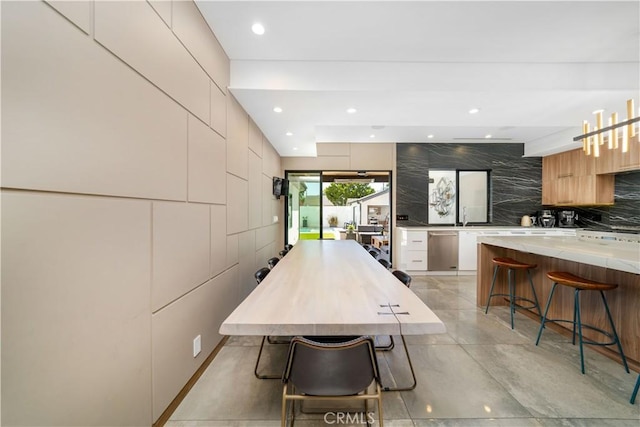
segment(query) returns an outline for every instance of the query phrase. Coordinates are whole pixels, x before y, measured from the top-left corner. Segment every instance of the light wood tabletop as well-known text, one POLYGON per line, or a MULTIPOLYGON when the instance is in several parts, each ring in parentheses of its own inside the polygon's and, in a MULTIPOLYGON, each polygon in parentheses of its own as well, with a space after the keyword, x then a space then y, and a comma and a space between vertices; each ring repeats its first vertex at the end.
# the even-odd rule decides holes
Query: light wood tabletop
POLYGON ((442 321, 408 288, 397 279, 358 244, 352 240, 311 240, 299 242, 274 268, 268 275, 229 316, 220 327, 220 333, 226 335, 395 335, 414 335, 444 333, 446 329, 442 321))

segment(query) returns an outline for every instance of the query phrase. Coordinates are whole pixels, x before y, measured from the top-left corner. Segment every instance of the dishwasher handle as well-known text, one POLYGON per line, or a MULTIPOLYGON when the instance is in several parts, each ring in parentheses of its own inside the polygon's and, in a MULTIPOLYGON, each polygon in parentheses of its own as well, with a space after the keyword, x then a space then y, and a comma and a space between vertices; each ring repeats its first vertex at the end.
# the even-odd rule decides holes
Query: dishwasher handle
POLYGON ((455 232, 429 232, 428 235, 429 237, 434 236, 457 236, 457 233, 455 232))

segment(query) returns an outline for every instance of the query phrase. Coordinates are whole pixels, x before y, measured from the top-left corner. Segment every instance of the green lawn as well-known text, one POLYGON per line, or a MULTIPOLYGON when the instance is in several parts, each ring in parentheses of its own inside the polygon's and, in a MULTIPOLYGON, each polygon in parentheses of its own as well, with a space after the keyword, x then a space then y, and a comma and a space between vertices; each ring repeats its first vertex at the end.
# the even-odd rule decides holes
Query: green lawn
MULTIPOLYGON (((317 240, 321 237, 319 232, 300 232, 299 235, 299 239, 302 240, 317 240)), ((323 236, 324 239, 334 239, 335 237, 333 233, 329 232, 325 232, 323 236)))

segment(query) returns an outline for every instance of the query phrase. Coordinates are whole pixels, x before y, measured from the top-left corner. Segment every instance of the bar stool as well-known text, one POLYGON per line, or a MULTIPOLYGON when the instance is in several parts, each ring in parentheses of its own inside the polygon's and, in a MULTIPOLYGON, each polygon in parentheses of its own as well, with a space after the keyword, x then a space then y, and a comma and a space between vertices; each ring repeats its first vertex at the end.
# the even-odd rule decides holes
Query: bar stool
POLYGON ((573 324, 573 331, 572 344, 575 345, 576 327, 577 325, 580 349, 581 369, 582 373, 585 373, 584 365, 583 344, 606 346, 616 344, 625 368, 626 372, 629 373, 629 369, 610 312, 605 296, 603 291, 616 289, 618 284, 612 284, 602 283, 580 277, 568 272, 548 272, 547 276, 553 283, 542 319, 536 342, 537 346, 539 342, 546 322, 567 322, 573 324), (598 291, 601 296, 612 332, 608 332, 604 330, 591 325, 583 324, 581 320, 580 303, 579 296, 581 291, 598 291), (575 289, 574 296, 574 311, 573 320, 559 319, 548 319, 547 316, 553 295, 558 284, 570 287, 575 289), (598 342, 583 338, 582 331, 583 327, 596 331, 610 338, 611 342, 598 342))
POLYGON ((531 276, 530 270, 537 267, 537 265, 524 263, 508 257, 496 257, 491 260, 495 265, 492 283, 490 289, 490 293, 486 305, 485 314, 488 313, 489 306, 491 299, 496 296, 503 296, 508 297, 510 307, 511 321, 511 329, 514 329, 514 315, 516 305, 522 308, 529 309, 536 308, 540 316, 541 310, 531 276), (533 295, 534 300, 529 299, 524 297, 515 295, 515 270, 526 270, 533 295), (497 293, 493 293, 498 271, 500 267, 508 268, 508 280, 509 294, 497 293), (532 304, 527 306, 516 304, 516 301, 524 301, 532 304))

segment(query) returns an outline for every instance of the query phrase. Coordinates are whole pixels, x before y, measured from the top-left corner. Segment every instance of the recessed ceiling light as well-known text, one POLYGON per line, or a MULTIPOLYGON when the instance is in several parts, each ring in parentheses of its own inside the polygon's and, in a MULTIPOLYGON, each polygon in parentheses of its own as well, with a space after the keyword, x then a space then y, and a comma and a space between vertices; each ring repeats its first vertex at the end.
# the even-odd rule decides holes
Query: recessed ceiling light
POLYGON ((375 138, 375 134, 371 134, 370 137, 371 138, 375 138))
POLYGON ((263 25, 260 23, 254 23, 251 28, 253 33, 257 35, 262 35, 265 33, 265 29, 263 25))
POLYGON ((281 113, 283 111, 281 107, 276 106, 276 107, 273 108, 273 111, 277 113, 281 113))
POLYGON ((286 132, 286 136, 291 136, 294 134, 291 132, 286 132))
POLYGON ((492 138, 492 135, 490 134, 488 134, 484 136, 486 137, 484 138, 488 139, 492 138))
POLYGON ((481 110, 478 108, 472 108, 468 111, 469 113, 470 114, 476 114, 481 110))
POLYGON ((298 150, 298 147, 294 147, 292 148, 294 151, 298 150))
POLYGON ((432 134, 430 134, 426 137, 429 139, 435 138, 434 137, 434 135, 432 134))
POLYGON ((345 111, 347 111, 347 113, 352 114, 356 113, 358 111, 354 108, 349 108, 345 111))

